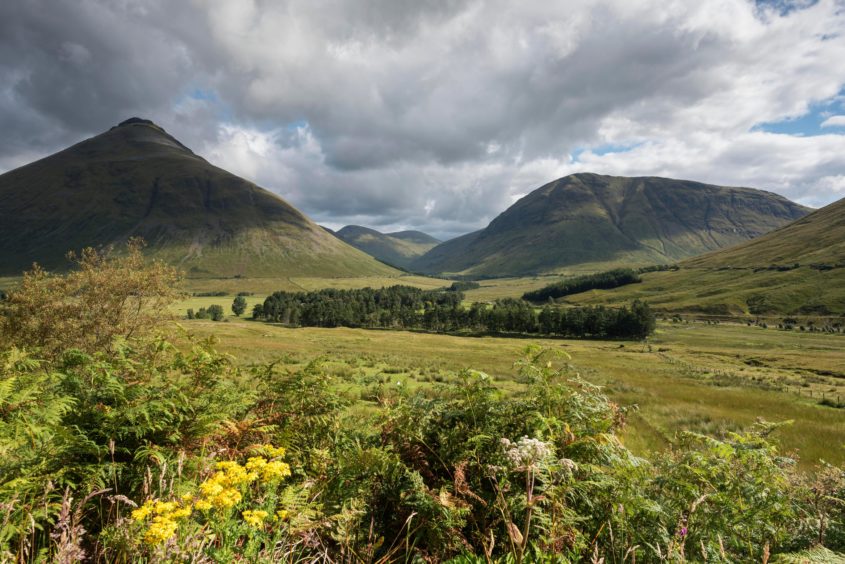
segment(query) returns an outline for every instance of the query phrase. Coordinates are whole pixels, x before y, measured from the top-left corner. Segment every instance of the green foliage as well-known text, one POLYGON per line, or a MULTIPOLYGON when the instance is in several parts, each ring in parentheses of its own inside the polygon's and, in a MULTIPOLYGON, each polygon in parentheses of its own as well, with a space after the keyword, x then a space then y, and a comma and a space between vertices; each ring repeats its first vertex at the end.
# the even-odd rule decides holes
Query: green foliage
POLYGON ((332 289, 303 293, 276 292, 267 298, 260 310, 254 308, 252 316, 296 326, 338 327, 420 328, 440 332, 469 330, 496 333, 536 333, 583 337, 644 338, 653 332, 656 320, 647 304, 635 300, 631 306, 614 309, 595 307, 560 309, 545 308, 539 315, 527 301, 510 298, 496 300, 490 309, 486 304, 475 303, 469 309, 462 306, 462 292, 425 291, 407 286, 393 286, 380 289, 338 290, 332 289))
POLYGON ((0 359, 0 504, 10 503, 14 510, 7 516, 2 541, 25 552, 29 543, 49 547, 50 526, 59 515, 66 490, 77 500, 92 492, 109 493, 108 501, 98 500, 99 509, 82 521, 85 529, 95 534, 104 523, 121 515, 119 496, 132 495, 144 482, 148 464, 159 465, 184 453, 201 450, 202 442, 230 418, 237 419, 249 402, 250 393, 242 387, 229 359, 214 352, 208 343, 199 343, 184 353, 163 340, 120 344, 110 356, 70 350, 53 362, 42 361, 17 349, 7 350, 0 359))
POLYGON ((472 369, 432 393, 397 392, 376 416, 350 417, 334 377, 321 358, 294 370, 284 363, 254 366, 244 374, 206 342, 193 344, 186 353, 161 340, 118 346, 119 355, 106 357, 71 351, 49 364, 13 348, 3 354, 0 390, 0 505, 9 507, 2 539, 7 554, 57 554, 61 547, 49 535, 63 518, 61 509, 76 500, 84 535, 75 541, 81 551, 99 538, 96 559, 118 559, 145 554, 150 558, 272 559, 284 554, 313 558, 320 554, 383 562, 419 556, 460 561, 579 561, 596 555, 611 560, 707 559, 721 561, 759 560, 764 553, 792 552, 823 542, 835 550, 845 548, 845 473, 831 466, 813 479, 801 476, 768 438, 774 426, 761 426, 722 440, 683 432, 671 451, 650 461, 633 456, 617 438, 627 413, 549 352, 531 347, 516 365, 525 387, 516 394, 504 395, 490 376, 472 369), (281 489, 247 489, 229 512, 182 520, 172 538, 150 547, 142 539, 145 529, 125 521, 128 501, 197 499, 199 483, 209 479, 215 460, 249 458, 252 446, 269 443, 285 445, 294 475, 281 489), (244 511, 275 511, 285 507, 284 522, 272 521, 257 529, 244 524, 244 511), (215 542, 200 542, 212 532, 215 542))
POLYGON ((245 299, 243 296, 237 295, 233 301, 231 308, 234 314, 239 317, 246 309, 247 304, 245 299))
POLYGON ((574 278, 546 286, 537 290, 525 293, 523 299, 535 302, 541 302, 583 292, 594 289, 610 289, 642 281, 638 273, 631 269, 616 269, 596 274, 578 276, 574 278))
POLYGON ((477 289, 481 287, 480 283, 473 281, 456 281, 451 284, 445 291, 458 292, 465 292, 471 290, 477 289))
POLYGON ((224 312, 223 307, 217 304, 212 304, 206 308, 202 307, 198 309, 193 318, 196 319, 209 319, 213 321, 221 321, 224 317, 224 312))

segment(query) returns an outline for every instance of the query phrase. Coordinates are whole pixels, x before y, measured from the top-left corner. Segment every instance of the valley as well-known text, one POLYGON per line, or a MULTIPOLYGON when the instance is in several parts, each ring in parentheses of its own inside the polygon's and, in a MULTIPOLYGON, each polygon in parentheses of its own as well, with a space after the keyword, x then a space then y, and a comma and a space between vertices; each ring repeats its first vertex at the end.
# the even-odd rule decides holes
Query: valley
POLYGON ((610 397, 624 406, 637 406, 629 413, 623 441, 641 455, 665 449, 681 429, 719 435, 747 427, 761 417, 773 422, 792 421, 776 433, 786 452, 796 451, 802 467, 811 468, 820 458, 837 465, 845 461, 845 415, 842 410, 820 405, 822 398, 845 401, 845 336, 789 332, 734 324, 674 323, 662 322, 646 346, 640 342, 448 336, 416 332, 352 329, 287 328, 228 317, 226 324, 203 321, 183 322, 186 329, 199 337, 215 336, 223 350, 234 355, 242 364, 262 363, 284 358, 294 366, 321 357, 326 359, 336 387, 359 409, 378 409, 378 401, 364 397, 388 396, 400 381, 407 390, 434 389, 440 382, 454 380, 459 371, 468 367, 486 371, 503 390, 517 390, 513 364, 527 344, 535 344, 571 354, 573 367, 588 380, 604 387, 610 397))
POLYGON ((845 0, 409 2, 2 0, 0 12, 0 564, 230 564, 845 564, 845 0))
MULTIPOLYGON (((196 550, 224 561, 248 538, 266 561, 269 547, 318 529, 322 542, 369 551, 359 523, 355 539, 337 540, 337 523, 360 504, 383 535, 399 538, 406 526, 387 515, 421 516, 418 541, 444 558, 487 547, 489 530, 512 531, 494 512, 523 504, 517 490, 500 491, 497 480, 542 471, 557 502, 578 510, 577 526, 548 512, 558 531, 584 540, 562 542, 572 561, 582 560, 585 545, 626 560, 631 551, 648 559, 674 547, 640 548, 721 488, 736 492, 706 505, 722 525, 709 524, 700 540, 715 551, 730 534, 745 512, 723 520, 739 498, 762 511, 796 510, 769 518, 812 530, 810 482, 845 465, 845 274, 843 200, 815 211, 768 192, 655 177, 628 178, 579 173, 553 181, 524 196, 481 230, 442 242, 420 231, 382 232, 352 224, 335 232, 316 223, 281 198, 206 162, 149 120, 132 119, 68 149, 0 176, 0 267, 0 451, 13 453, 4 471, 37 476, 15 521, 24 532, 72 456, 71 473, 93 482, 108 474, 118 490, 142 499, 136 485, 191 460, 186 476, 175 479, 183 493, 159 491, 132 512, 135 524, 112 519, 113 504, 98 511, 106 527, 86 521, 102 538, 116 530, 152 559, 212 530, 231 537, 196 550), (521 449, 556 449, 561 457, 509 467, 521 449), (35 425, 41 442, 64 455, 46 457, 19 440, 35 425), (614 502, 601 509, 571 497, 582 487, 588 500, 600 498, 610 483, 614 502), (602 531, 613 520, 632 535, 621 548, 602 531), (47 270, 18 275, 33 261, 43 262, 47 270), (468 514, 485 525, 475 531, 461 519, 468 514), (624 509, 639 512, 630 519, 615 509, 628 494, 624 509), (448 548, 420 529, 452 539, 448 548), (92 245, 71 263, 63 255, 92 245), (276 526, 264 524, 272 509, 276 526)), ((761 542, 730 548, 740 556, 767 550, 761 542)), ((383 563, 417 549, 400 547, 383 552, 383 563)), ((798 533, 780 534, 797 546, 814 547, 798 533)), ((127 547, 106 539, 107 549, 128 558, 127 547)), ((820 487, 835 496, 839 478, 820 487)), ((55 537, 36 533, 37 545, 55 537)), ((515 545, 501 554, 525 554, 515 545)))

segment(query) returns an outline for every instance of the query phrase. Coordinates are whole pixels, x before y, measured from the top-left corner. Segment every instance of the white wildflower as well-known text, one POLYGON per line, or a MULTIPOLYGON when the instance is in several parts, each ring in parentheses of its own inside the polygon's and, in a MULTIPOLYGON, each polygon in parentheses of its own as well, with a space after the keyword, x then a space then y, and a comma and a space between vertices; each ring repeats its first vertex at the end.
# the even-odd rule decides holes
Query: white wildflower
POLYGON ((552 454, 552 446, 548 443, 536 439, 523 436, 518 442, 514 443, 505 438, 501 439, 502 444, 507 458, 514 467, 521 468, 533 467, 552 454))

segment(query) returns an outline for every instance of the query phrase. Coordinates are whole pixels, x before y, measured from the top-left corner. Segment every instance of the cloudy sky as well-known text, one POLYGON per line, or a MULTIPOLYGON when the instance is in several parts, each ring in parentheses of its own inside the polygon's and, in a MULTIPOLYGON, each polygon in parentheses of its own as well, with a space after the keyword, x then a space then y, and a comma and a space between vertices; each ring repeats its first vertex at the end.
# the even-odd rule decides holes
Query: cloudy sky
POLYGON ((202 156, 283 196, 319 222, 335 228, 352 222, 385 230, 412 228, 447 237, 480 228, 519 197, 553 179, 578 171, 625 175, 656 175, 767 189, 814 207, 845 197, 845 3, 841 0, 754 2, 750 0, 566 0, 2 0, 0 10, 0 171, 11 169, 105 130, 132 115, 152 119, 202 156))

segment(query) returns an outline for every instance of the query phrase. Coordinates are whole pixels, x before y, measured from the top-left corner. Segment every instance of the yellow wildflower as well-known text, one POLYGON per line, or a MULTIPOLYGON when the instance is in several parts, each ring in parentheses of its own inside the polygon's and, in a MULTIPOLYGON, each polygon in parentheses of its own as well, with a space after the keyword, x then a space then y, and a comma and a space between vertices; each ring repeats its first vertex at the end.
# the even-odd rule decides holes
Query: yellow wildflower
POLYGON ((176 533, 178 526, 174 520, 164 516, 156 516, 144 534, 144 540, 147 544, 152 545, 160 544, 166 541, 176 533))
POLYGON ((171 518, 176 519, 184 518, 189 517, 192 513, 192 508, 189 506, 187 506, 182 508, 174 510, 170 515, 171 518))
POLYGON ((211 509, 213 507, 211 503, 205 500, 198 500, 198 501, 194 503, 194 508, 201 511, 207 511, 211 509))
POLYGON ((279 461, 271 461, 264 466, 261 471, 263 481, 268 482, 286 477, 291 475, 291 470, 289 464, 279 461))
POLYGON ((146 517, 152 513, 154 506, 154 501, 148 500, 139 508, 132 511, 131 516, 133 520, 138 521, 143 521, 146 517))
POLYGON ((156 501, 154 510, 156 514, 161 515, 174 511, 178 506, 177 502, 170 501, 168 502, 156 501))
POLYGON ((277 511, 275 515, 274 520, 279 521, 283 521, 287 520, 289 516, 289 512, 287 510, 281 509, 277 511))
POLYGON ((257 529, 262 527, 263 523, 266 518, 268 514, 266 511, 260 510, 247 510, 242 512, 243 517, 245 522, 252 527, 257 529))
POLYGON ((252 457, 248 459, 246 465, 246 469, 251 471, 254 470, 259 470, 266 466, 267 462, 266 458, 260 457, 252 457))

